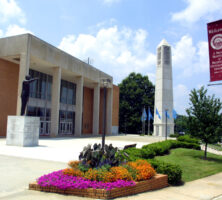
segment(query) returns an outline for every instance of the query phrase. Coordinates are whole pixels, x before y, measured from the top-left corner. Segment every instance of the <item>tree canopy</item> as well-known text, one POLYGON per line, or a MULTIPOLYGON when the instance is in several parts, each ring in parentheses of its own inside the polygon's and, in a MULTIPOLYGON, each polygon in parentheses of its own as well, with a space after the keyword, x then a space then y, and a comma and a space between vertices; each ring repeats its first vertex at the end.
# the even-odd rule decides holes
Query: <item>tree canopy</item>
POLYGON ((175 133, 178 133, 183 132, 187 133, 188 129, 187 128, 187 121, 188 117, 184 115, 180 115, 178 114, 176 119, 174 120, 175 126, 175 133))
POLYGON ((205 143, 205 159, 207 155, 207 145, 210 143, 215 143, 221 140, 222 132, 222 116, 220 112, 222 108, 222 104, 219 99, 214 96, 215 95, 210 96, 208 95, 207 97, 207 91, 208 90, 203 87, 202 86, 199 90, 193 89, 190 94, 190 106, 186 111, 188 115, 188 127, 190 134, 202 140, 203 143, 205 143))
POLYGON ((133 73, 135 72, 131 73, 130 73, 128 77, 127 77, 118 85, 120 90, 120 124, 119 122, 120 128, 120 132, 129 133, 139 133, 141 129, 141 119, 142 111, 145 106, 146 110, 149 106, 151 110, 151 113, 153 113, 154 101, 154 86, 147 76, 143 76, 139 73, 133 73))

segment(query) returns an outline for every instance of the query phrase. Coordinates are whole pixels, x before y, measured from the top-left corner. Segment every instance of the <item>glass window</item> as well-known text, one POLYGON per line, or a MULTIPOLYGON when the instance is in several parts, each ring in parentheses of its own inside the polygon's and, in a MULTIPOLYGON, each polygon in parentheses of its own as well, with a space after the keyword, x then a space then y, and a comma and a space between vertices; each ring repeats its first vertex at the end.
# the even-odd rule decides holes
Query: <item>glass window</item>
POLYGON ((50 121, 51 117, 51 114, 50 109, 46 109, 46 121, 50 121))
POLYGON ((51 101, 49 100, 51 100, 52 88, 52 76, 47 76, 47 100, 51 101))
POLYGON ((76 84, 66 81, 62 80, 61 83, 60 99, 60 102, 66 104, 75 105, 75 98, 76 88, 76 84))
POLYGON ((36 116, 36 108, 34 107, 28 106, 27 109, 27 115, 30 116, 36 116))
POLYGON ((41 73, 40 78, 41 76, 41 99, 46 99, 46 74, 41 73))
POLYGON ((67 98, 67 104, 73 104, 73 94, 74 96, 73 84, 69 84, 67 98))
POLYGON ((38 77, 39 79, 35 81, 30 84, 30 97, 35 98, 51 100, 51 98, 52 76, 46 74, 30 69, 29 73, 32 78, 38 77))
POLYGON ((62 79, 61 84, 60 98, 60 102, 64 103, 65 105, 67 103, 66 99, 67 95, 67 83, 66 85, 67 82, 63 80, 62 79))

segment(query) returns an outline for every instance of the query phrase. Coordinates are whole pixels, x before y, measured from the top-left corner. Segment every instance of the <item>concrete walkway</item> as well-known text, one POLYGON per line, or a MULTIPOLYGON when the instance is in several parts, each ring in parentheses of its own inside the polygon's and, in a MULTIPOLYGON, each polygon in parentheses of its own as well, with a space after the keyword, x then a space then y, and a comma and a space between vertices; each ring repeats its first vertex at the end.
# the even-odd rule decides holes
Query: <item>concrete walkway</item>
MULTIPOLYGON (((74 160, 78 158, 79 153, 85 145, 89 143, 93 144, 95 142, 101 142, 101 138, 67 138, 45 139, 40 139, 38 147, 24 147, 6 146, 5 143, 5 139, 0 138, 0 145, 0 200, 42 200, 46 199, 55 200, 70 200, 68 199, 77 200, 87 200, 90 198, 85 198, 48 193, 33 191, 28 190, 28 183, 33 181, 40 176, 47 173, 67 167, 66 163, 70 160, 74 160)), ((155 191, 143 193, 127 197, 117 198, 117 200, 167 200, 165 199, 174 200, 222 200, 222 173, 220 173, 215 175, 187 183, 185 185, 176 187, 170 187, 155 191)), ((107 137, 106 143, 113 143, 114 146, 122 147, 127 144, 137 143, 137 146, 140 147, 145 144, 146 144, 162 140, 165 138, 161 138, 144 136, 126 135, 128 136, 119 136, 107 137)))
MULTIPOLYGON (((66 138, 47 138, 39 140, 39 146, 35 147, 29 147, 7 146, 5 138, 0 138, 0 155, 16 156, 18 157, 31 158, 45 160, 62 162, 66 163, 71 160, 78 160, 79 153, 84 149, 82 148, 88 145, 88 144, 101 143, 101 137, 83 138, 70 138, 64 137, 66 138)), ((138 148, 142 147, 143 145, 155 142, 165 140, 161 137, 143 136, 133 135, 127 136, 110 136, 106 137, 106 144, 113 144, 113 146, 121 148, 128 144, 132 144, 136 143, 138 148)))
MULTIPOLYGON (((222 155, 222 151, 219 151, 209 147, 207 147, 207 152, 208 152, 218 155, 222 155)), ((201 145, 201 150, 205 151, 205 145, 201 145)))

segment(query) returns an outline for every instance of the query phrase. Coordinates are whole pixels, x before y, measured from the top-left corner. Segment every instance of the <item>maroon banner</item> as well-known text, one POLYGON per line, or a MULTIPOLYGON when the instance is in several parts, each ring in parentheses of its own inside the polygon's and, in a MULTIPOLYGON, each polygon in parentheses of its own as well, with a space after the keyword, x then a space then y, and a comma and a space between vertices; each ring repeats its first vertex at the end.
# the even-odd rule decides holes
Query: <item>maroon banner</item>
POLYGON ((218 21, 212 22, 207 24, 208 32, 208 36, 209 52, 210 70, 210 81, 218 81, 222 80, 222 20, 220 20, 218 21))

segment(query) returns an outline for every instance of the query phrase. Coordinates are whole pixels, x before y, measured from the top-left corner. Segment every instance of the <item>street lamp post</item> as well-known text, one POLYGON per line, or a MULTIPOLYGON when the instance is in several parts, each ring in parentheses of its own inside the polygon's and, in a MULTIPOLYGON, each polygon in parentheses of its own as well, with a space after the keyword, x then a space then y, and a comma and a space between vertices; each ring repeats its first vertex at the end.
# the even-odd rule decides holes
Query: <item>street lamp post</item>
POLYGON ((103 126, 102 141, 102 148, 104 151, 105 141, 106 125, 106 98, 107 94, 106 96, 108 86, 111 81, 109 80, 111 79, 102 79, 102 83, 104 90, 104 101, 103 116, 103 126))

